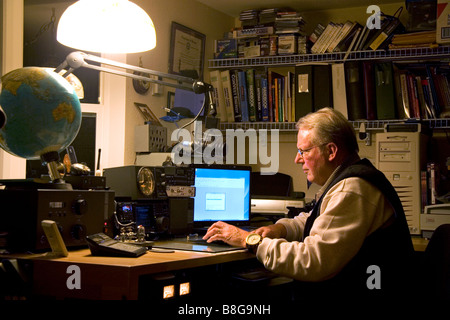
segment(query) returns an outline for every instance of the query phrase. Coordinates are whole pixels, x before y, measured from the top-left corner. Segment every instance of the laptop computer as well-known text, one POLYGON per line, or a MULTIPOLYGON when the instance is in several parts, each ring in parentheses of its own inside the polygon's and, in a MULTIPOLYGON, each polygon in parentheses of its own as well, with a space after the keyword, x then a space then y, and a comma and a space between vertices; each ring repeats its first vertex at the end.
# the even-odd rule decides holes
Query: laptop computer
POLYGON ((214 223, 218 221, 222 221, 239 227, 245 229, 250 229, 251 196, 250 192, 251 174, 251 166, 225 165, 195 165, 195 180, 194 215, 193 221, 194 225, 194 231, 200 234, 204 234, 208 228, 214 223))

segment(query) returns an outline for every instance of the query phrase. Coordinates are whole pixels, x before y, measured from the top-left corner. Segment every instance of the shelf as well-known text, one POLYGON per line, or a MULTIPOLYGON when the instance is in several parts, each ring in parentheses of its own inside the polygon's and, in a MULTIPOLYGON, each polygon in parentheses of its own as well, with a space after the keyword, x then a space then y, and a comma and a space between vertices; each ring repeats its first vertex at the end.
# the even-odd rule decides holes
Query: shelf
MULTIPOLYGON (((266 56, 262 57, 227 59, 215 59, 209 60, 209 68, 222 68, 245 67, 270 66, 286 66, 304 63, 321 62, 342 62, 346 53, 341 51, 340 53, 335 53, 315 54, 266 56)), ((450 57, 450 46, 440 46, 436 48, 423 47, 421 48, 395 49, 386 51, 385 50, 369 51, 358 51, 350 52, 346 60, 348 61, 355 60, 380 60, 387 59, 392 60, 434 58, 450 57)))
MULTIPOLYGON (((235 122, 233 123, 227 122, 220 124, 220 130, 225 131, 228 129, 236 130, 237 129, 241 129, 245 131, 249 129, 260 130, 264 129, 271 130, 278 130, 282 132, 296 132, 295 122, 282 122, 284 123, 276 122, 235 122)), ((358 130, 363 122, 366 126, 366 130, 383 130, 385 125, 392 123, 402 123, 406 120, 400 120, 396 119, 394 120, 367 120, 351 121, 352 124, 355 130, 358 130)), ((428 119, 426 120, 421 120, 421 122, 426 124, 432 129, 450 129, 450 119, 428 119)))

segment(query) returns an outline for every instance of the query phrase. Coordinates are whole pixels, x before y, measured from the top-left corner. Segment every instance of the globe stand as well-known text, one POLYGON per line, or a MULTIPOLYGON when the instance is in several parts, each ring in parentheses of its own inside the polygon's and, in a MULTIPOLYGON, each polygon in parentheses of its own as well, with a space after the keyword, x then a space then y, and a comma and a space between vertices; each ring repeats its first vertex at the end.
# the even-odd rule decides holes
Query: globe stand
POLYGON ((60 174, 58 170, 59 156, 58 152, 49 152, 41 155, 41 160, 43 164, 47 166, 51 183, 48 184, 51 188, 60 189, 72 190, 73 189, 71 184, 67 183, 62 179, 60 174))

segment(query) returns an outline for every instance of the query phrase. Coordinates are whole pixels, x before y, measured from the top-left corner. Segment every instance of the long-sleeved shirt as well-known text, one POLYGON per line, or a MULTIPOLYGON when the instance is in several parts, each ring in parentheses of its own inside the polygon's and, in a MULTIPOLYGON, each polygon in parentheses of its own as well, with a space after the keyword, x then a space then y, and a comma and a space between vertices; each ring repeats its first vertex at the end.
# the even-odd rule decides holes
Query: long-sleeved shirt
MULTIPOLYGON (((264 238, 257 251, 257 257, 267 269, 279 274, 287 276, 300 281, 321 281, 331 278, 342 270, 345 265, 355 256, 361 247, 366 237, 383 225, 395 212, 383 194, 375 187, 361 178, 351 177, 340 181, 331 188, 324 197, 320 209, 320 215, 315 221, 308 237, 302 243, 303 231, 307 219, 310 213, 303 213, 292 219, 280 219, 277 223, 283 224, 287 231, 286 239, 276 239, 264 238)), ((323 191, 335 175, 334 173, 321 189, 323 191)))

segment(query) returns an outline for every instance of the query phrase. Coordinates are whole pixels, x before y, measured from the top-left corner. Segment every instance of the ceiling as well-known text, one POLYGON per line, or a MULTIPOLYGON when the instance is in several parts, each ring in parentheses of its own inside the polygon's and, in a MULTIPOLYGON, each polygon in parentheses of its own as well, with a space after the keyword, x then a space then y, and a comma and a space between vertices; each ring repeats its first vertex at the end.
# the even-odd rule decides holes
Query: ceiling
POLYGON ((400 0, 378 0, 374 2, 373 0, 281 0, 283 1, 277 0, 195 0, 219 11, 227 14, 233 17, 238 17, 241 11, 249 9, 274 8, 279 7, 289 7, 299 12, 322 10, 355 7, 365 7, 374 4, 379 5, 383 4, 405 2, 400 0))

